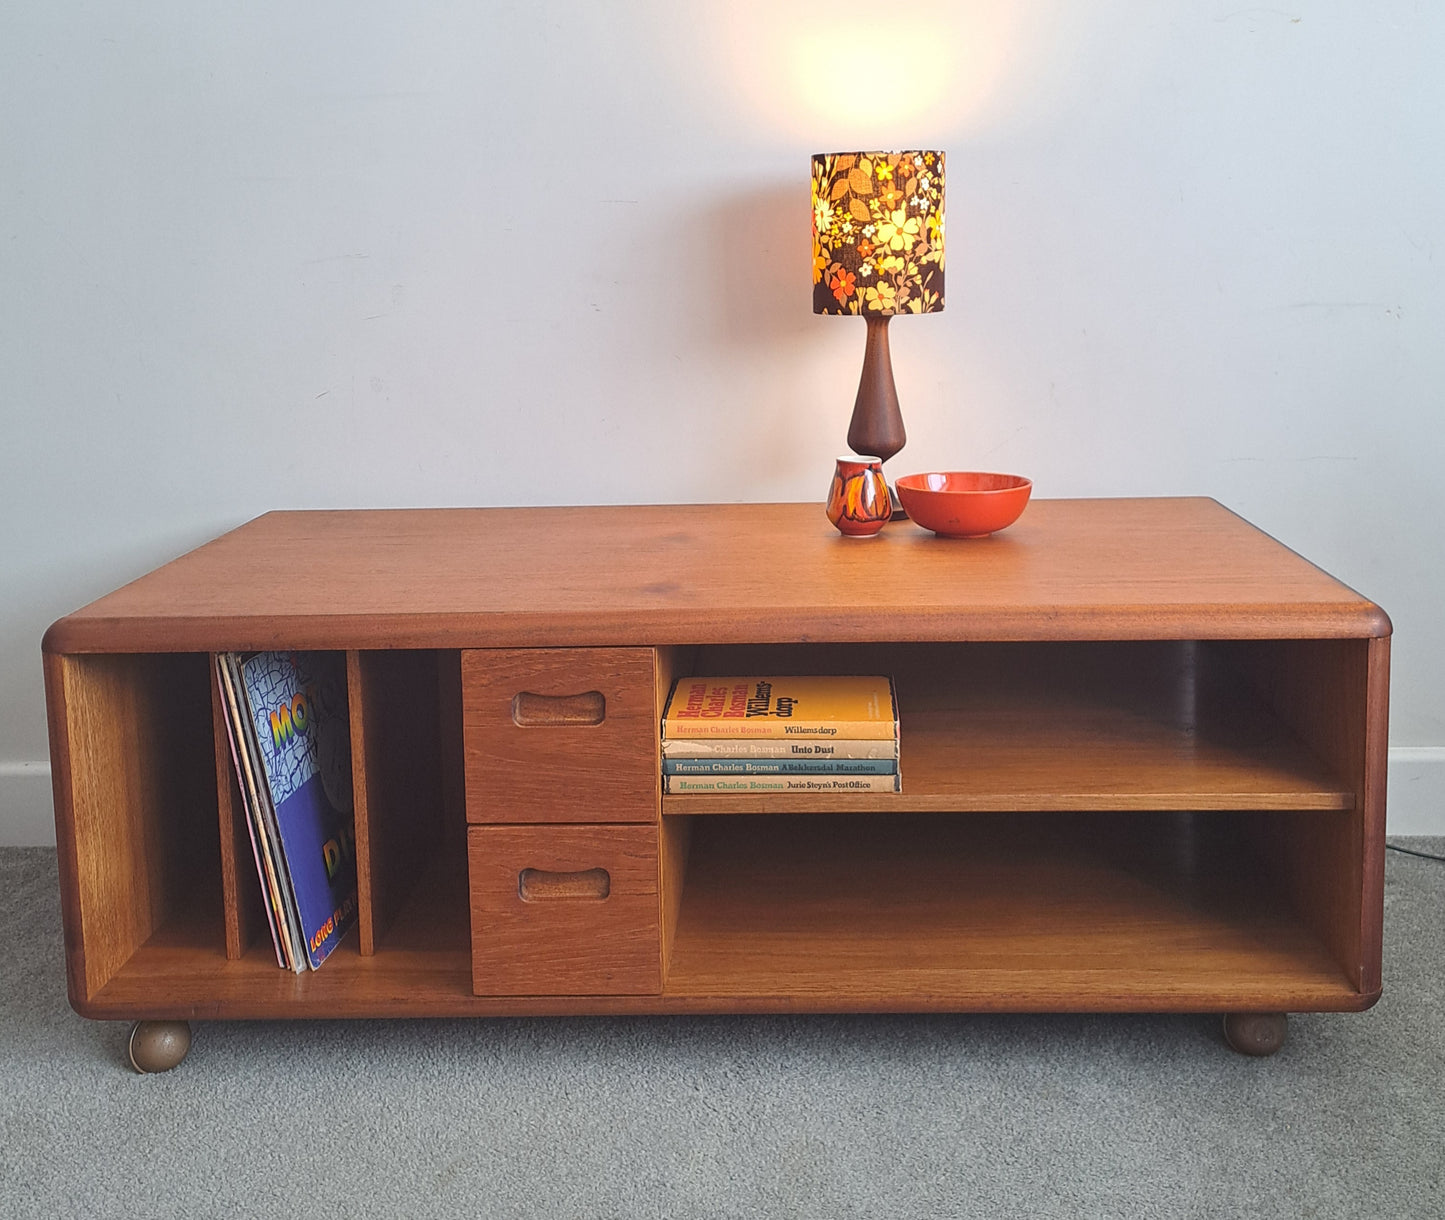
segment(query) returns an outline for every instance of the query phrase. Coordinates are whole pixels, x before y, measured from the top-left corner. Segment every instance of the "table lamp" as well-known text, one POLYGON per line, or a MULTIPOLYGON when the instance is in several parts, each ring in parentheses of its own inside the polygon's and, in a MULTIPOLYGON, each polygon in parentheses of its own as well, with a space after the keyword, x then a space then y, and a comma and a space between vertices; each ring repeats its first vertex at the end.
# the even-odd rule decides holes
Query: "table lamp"
POLYGON ((887 327, 893 314, 941 312, 944 305, 944 153, 940 151, 817 153, 812 159, 814 313, 863 315, 867 328, 864 362, 847 441, 854 452, 887 460, 905 446, 906 435, 892 374, 887 327))

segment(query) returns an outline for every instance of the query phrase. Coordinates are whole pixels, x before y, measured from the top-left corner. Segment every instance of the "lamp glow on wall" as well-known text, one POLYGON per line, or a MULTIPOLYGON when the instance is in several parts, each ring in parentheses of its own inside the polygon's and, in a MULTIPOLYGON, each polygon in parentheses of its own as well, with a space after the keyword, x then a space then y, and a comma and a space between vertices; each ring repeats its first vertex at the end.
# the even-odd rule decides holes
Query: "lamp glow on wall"
POLYGON ((939 312, 944 308, 944 154, 939 151, 817 153, 812 159, 814 313, 864 316, 867 326, 864 362, 847 441, 855 453, 889 459, 905 446, 906 436, 893 378, 887 328, 892 315, 939 312))

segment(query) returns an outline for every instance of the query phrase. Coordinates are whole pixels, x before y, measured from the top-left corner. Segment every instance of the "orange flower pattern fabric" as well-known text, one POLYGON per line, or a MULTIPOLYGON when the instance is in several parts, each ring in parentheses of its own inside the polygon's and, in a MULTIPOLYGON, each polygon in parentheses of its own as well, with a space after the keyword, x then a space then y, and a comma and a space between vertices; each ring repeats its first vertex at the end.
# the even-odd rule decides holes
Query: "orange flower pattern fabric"
POLYGON ((814 313, 888 315, 942 311, 944 303, 944 153, 936 151, 817 154, 812 159, 814 313))

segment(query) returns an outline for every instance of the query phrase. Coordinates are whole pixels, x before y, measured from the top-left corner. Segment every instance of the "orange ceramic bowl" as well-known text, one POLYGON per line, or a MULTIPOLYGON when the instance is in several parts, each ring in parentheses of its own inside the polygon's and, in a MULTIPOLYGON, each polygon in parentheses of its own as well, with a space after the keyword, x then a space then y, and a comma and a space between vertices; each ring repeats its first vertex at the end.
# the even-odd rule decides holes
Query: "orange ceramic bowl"
POLYGON ((893 484, 909 518, 922 527, 947 538, 979 538, 1003 529, 1018 519, 1029 501, 1032 485, 1031 479, 1013 475, 979 472, 932 472, 902 476, 893 484))

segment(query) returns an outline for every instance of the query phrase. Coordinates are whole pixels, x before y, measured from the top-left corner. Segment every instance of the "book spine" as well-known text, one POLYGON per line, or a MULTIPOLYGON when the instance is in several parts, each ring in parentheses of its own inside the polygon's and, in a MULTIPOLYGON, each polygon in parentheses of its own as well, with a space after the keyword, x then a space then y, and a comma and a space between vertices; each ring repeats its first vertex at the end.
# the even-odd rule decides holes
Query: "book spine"
POLYGON ((866 759, 738 759, 712 757, 708 758, 664 758, 663 773, 667 775, 890 775, 897 772, 897 760, 893 758, 866 759))
POLYGON ((898 755, 897 739, 854 740, 760 739, 684 739, 662 741, 662 754, 668 758, 710 758, 715 757, 738 758, 820 760, 845 759, 896 759, 898 755))
POLYGON ((734 720, 711 720, 663 721, 662 736, 664 742, 675 739, 702 740, 732 739, 739 740, 763 739, 784 740, 844 740, 897 741, 897 721, 814 721, 734 720))
POLYGON ((804 793, 895 792, 901 791, 899 775, 835 776, 736 776, 699 776, 667 775, 663 777, 665 792, 674 794, 691 793, 720 793, 737 794, 760 793, 804 793))

